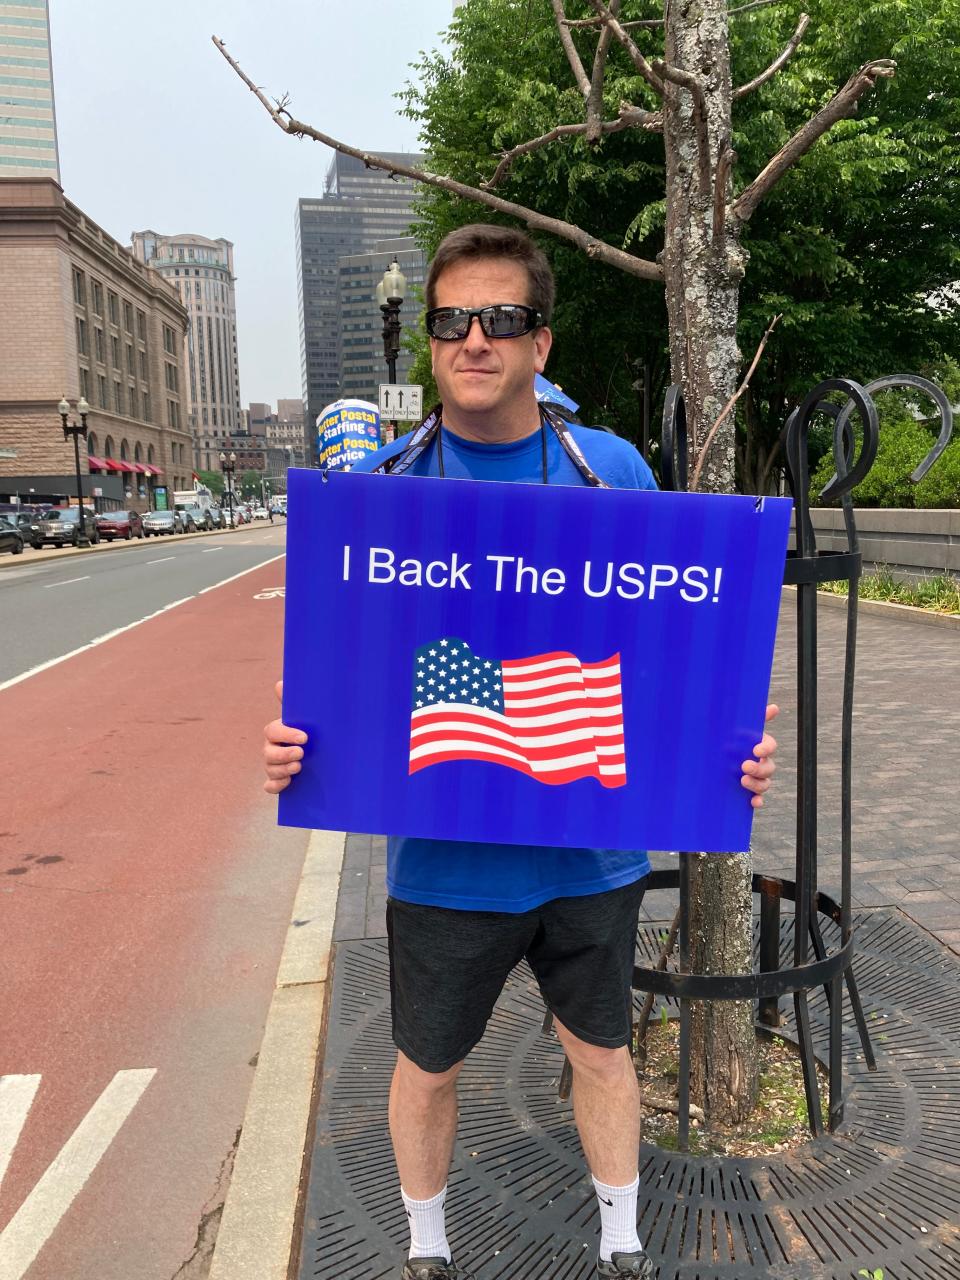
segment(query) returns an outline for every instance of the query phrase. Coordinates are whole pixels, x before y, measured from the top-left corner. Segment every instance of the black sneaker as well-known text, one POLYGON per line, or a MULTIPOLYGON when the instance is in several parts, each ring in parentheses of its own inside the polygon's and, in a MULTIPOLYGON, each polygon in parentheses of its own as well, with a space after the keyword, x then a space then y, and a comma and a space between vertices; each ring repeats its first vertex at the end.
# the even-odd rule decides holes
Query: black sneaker
POLYGON ((597 1267, 597 1275, 612 1280, 648 1280, 653 1277, 653 1262, 642 1249, 638 1252, 626 1253, 613 1252, 610 1263, 598 1258, 597 1267))
POLYGON ((453 1260, 447 1262, 443 1257, 418 1257, 408 1259, 401 1273, 401 1280, 472 1280, 468 1273, 457 1267, 453 1260))

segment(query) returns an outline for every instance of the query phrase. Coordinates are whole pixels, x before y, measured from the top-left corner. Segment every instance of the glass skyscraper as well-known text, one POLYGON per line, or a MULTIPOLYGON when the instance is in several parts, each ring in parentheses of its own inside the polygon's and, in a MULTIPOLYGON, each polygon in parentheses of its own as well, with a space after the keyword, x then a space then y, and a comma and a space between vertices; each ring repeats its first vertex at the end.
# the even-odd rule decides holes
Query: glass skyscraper
MULTIPOLYGON (((379 242, 405 236, 415 218, 413 211, 414 184, 404 179, 393 179, 385 171, 366 168, 361 160, 337 153, 329 169, 323 197, 299 199, 296 222, 302 391, 309 429, 323 408, 342 394, 342 322, 340 312, 339 268, 342 258, 373 252, 379 242)), ((402 153, 382 153, 384 158, 412 166, 422 163, 422 156, 402 153)), ((371 317, 378 322, 380 314, 372 294, 369 301, 371 317)))
POLYGON ((21 177, 51 177, 60 183, 60 175, 55 116, 48 6, 47 0, 19 0, 16 4, 0 0, 0 178, 21 177))

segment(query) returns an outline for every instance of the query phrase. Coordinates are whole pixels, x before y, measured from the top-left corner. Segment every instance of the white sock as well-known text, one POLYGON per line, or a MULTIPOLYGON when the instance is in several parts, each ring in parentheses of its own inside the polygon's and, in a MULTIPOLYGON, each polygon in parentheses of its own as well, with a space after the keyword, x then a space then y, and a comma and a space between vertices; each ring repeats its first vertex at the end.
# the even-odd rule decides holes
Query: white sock
POLYGON ((632 1253, 640 1251, 642 1247, 636 1225, 639 1179, 638 1174, 628 1186, 610 1186, 601 1182, 594 1177, 592 1181, 596 1191, 601 1215, 601 1238, 599 1256, 604 1261, 611 1261, 613 1252, 632 1253))
POLYGON ((411 1199, 401 1188, 401 1194, 410 1225, 411 1237, 409 1257, 442 1257, 449 1263, 452 1257, 445 1233, 445 1216, 444 1209, 447 1187, 445 1186, 436 1196, 426 1200, 411 1199))

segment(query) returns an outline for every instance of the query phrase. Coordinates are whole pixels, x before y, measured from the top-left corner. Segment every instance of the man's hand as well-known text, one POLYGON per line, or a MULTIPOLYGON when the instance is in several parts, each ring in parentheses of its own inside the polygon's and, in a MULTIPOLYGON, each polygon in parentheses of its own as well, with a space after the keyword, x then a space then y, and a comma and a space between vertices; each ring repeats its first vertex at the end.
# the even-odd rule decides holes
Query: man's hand
MULTIPOLYGON (((770 779, 776 768, 773 758, 778 744, 771 734, 765 732, 761 741, 753 750, 753 755, 757 758, 744 761, 741 767, 742 771, 741 785, 752 793, 751 804, 753 808, 763 807, 762 795, 771 787, 770 779)), ((769 722, 778 714, 779 709, 775 704, 767 705, 765 721, 769 722)))
MULTIPOLYGON (((263 752, 267 777, 263 789, 270 794, 277 794, 288 786, 293 775, 300 771, 303 754, 302 746, 307 742, 307 735, 300 730, 287 726, 278 718, 265 725, 263 752)), ((275 685, 276 697, 282 702, 282 680, 275 685)))

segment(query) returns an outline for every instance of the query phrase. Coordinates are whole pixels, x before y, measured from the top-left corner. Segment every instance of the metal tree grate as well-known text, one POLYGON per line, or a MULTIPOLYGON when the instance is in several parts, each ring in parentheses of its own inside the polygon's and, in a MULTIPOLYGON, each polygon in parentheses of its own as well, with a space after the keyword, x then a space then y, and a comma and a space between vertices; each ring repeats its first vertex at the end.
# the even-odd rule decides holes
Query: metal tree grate
MULTIPOLYGON (((960 1280, 960 962, 915 927, 889 912, 876 912, 859 920, 857 974, 878 1060, 878 1073, 865 1071, 853 1019, 844 1029, 849 1090, 844 1128, 793 1151, 756 1159, 698 1157, 641 1146, 640 1233, 658 1266, 657 1280, 857 1280, 859 1268, 882 1268, 885 1280, 960 1280)), ((586 1280, 594 1275, 600 1219, 568 1105, 556 1097, 562 1054, 555 1036, 540 1034, 543 1006, 528 969, 513 974, 481 1044, 470 1057, 462 1073, 460 1124, 447 1204, 448 1235, 458 1262, 482 1280, 586 1280)), ((299 1280, 374 1280, 398 1276, 408 1236, 387 1129, 386 1102, 392 1068, 386 942, 378 940, 339 944, 336 954, 333 1000, 305 1217, 299 1280)), ((821 992, 810 1002, 818 1053, 826 1044, 827 1005, 821 992)), ((638 937, 640 955, 656 955, 657 929, 648 927, 638 937)), ((780 941, 786 955, 791 945, 792 919, 783 918, 780 941)))

